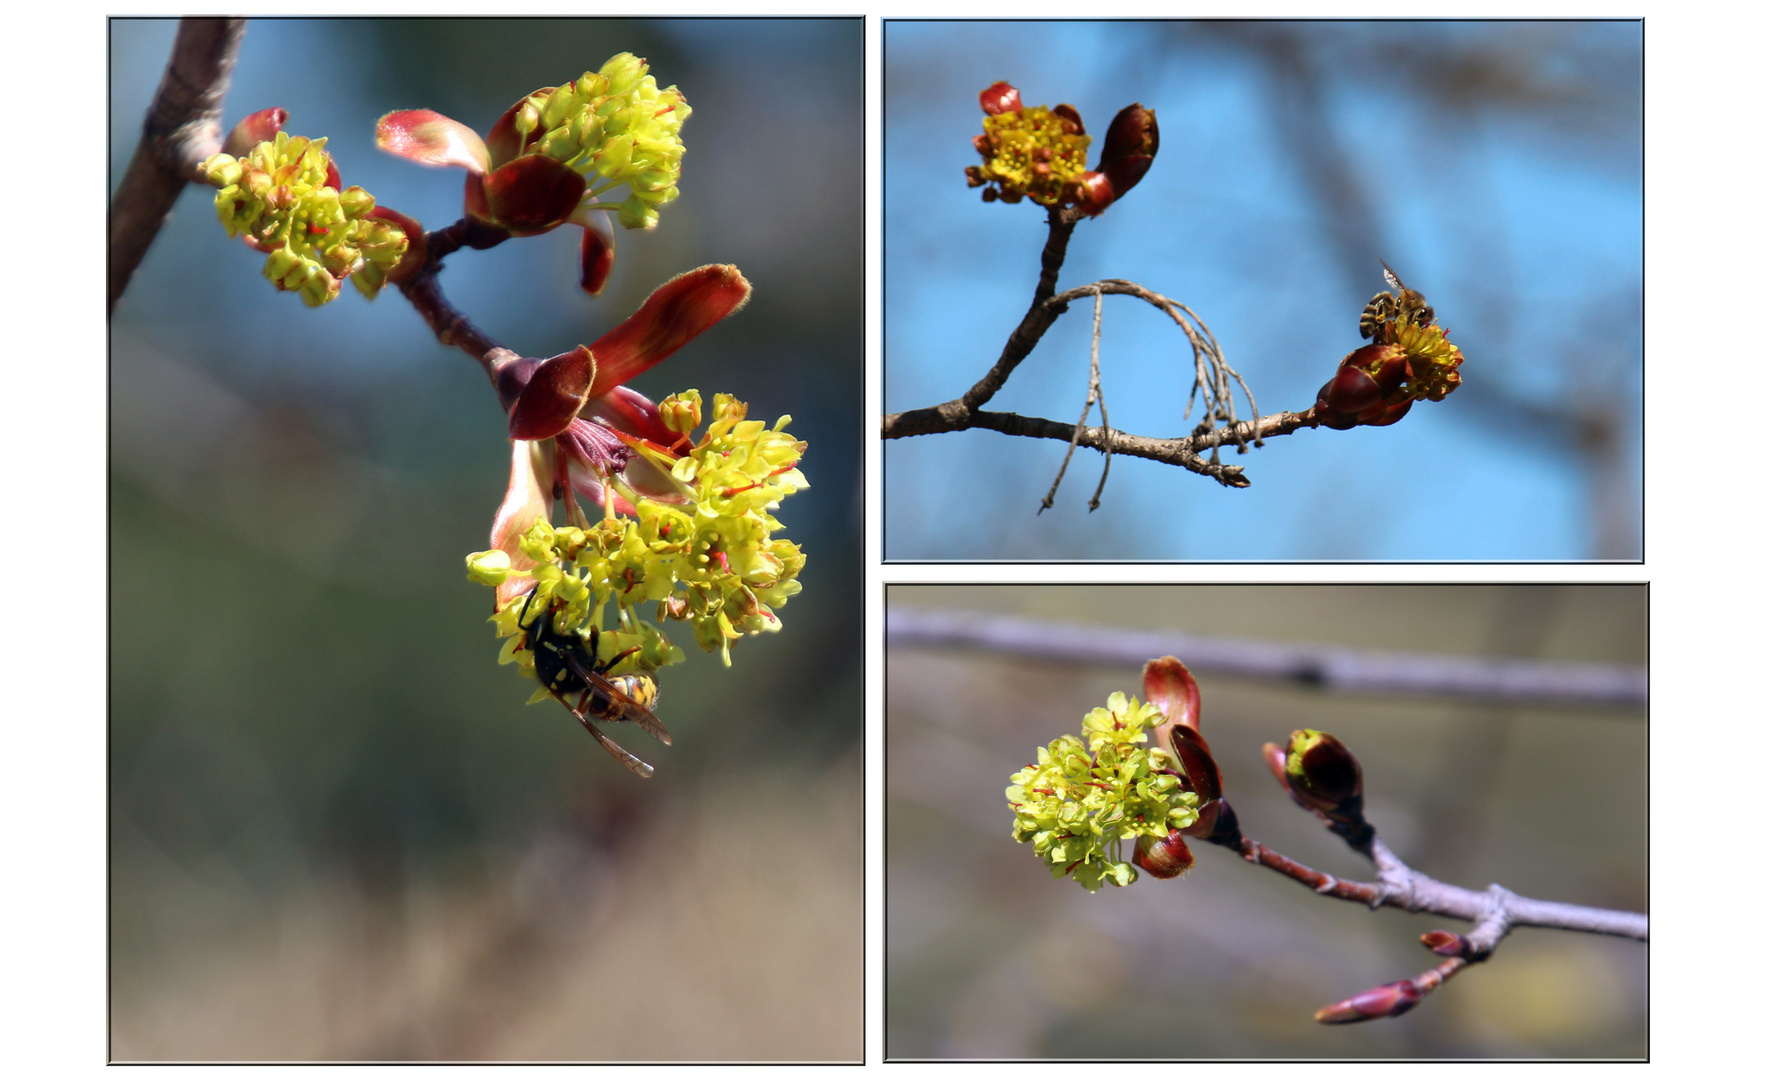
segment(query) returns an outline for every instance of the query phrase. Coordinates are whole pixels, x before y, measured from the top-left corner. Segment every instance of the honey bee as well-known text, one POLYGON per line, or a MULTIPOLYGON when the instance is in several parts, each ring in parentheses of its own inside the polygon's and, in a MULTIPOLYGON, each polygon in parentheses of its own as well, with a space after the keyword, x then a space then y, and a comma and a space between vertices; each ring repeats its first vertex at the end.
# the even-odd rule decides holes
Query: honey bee
POLYGON ((1421 294, 1406 287, 1392 269, 1382 260, 1385 281, 1394 292, 1382 292, 1375 295, 1364 308, 1359 321, 1361 337, 1374 339, 1377 344, 1388 344, 1392 339, 1393 327, 1397 322, 1426 327, 1435 321, 1434 311, 1421 294))
POLYGON ((608 672, 640 647, 635 646, 604 662, 598 662, 599 629, 592 626, 587 634, 557 632, 552 618, 557 607, 551 604, 531 621, 526 620, 538 589, 527 598, 518 620, 525 635, 522 647, 533 652, 536 676, 552 697, 564 705, 602 746, 636 776, 649 778, 655 769, 620 746, 601 731, 594 722, 633 722, 666 745, 672 745, 671 735, 651 710, 660 696, 656 680, 648 674, 608 676, 608 672), (566 699, 569 694, 579 695, 574 706, 566 699))

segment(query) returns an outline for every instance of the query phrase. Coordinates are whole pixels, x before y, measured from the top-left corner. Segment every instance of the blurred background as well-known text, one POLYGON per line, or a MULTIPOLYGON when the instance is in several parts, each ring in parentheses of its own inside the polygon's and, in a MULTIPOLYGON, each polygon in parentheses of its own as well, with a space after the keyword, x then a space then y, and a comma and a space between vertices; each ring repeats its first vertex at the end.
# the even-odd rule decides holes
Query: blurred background
MULTIPOLYGON (((1116 207, 1076 228, 1059 287, 1125 277, 1190 306, 1205 321, 1266 412, 1307 408, 1343 356, 1361 343, 1356 318, 1382 283, 1380 258, 1429 299, 1465 355, 1464 385, 1443 403, 1422 403, 1393 428, 1298 432, 1229 462, 1246 466, 1252 487, 1240 491, 1153 461, 1117 457, 1098 512, 1084 510, 1103 463, 1096 452, 1077 453, 1052 510, 1036 515, 1066 447, 979 430, 885 443, 886 559, 1637 559, 1642 557, 1642 22, 889 22, 884 25, 885 412, 932 406, 962 395, 992 364, 1031 300, 1048 227, 1035 204, 985 204, 964 179, 983 120, 976 93, 999 78, 1017 85, 1027 105, 1073 103, 1098 141, 1118 109, 1137 101, 1157 111, 1162 148, 1146 178, 1116 207)), ((1186 434, 1192 363, 1188 343, 1160 311, 1128 297, 1106 300, 1099 362, 1112 426, 1156 438, 1186 434)), ((1086 397, 1091 306, 1083 303, 1056 324, 988 408, 1074 422, 1086 397)))
MULTIPOLYGON (((1210 844, 1193 844, 1197 864, 1178 881, 1141 880, 1094 894, 1052 875, 1029 847, 1011 842, 1008 777, 1115 691, 1142 696, 1140 668, 1069 665, 962 649, 908 646, 886 641, 886 1054, 892 1058, 1615 1058, 1647 1055, 1647 944, 1617 938, 1526 928, 1513 931, 1488 963, 1462 972, 1401 1019, 1327 1028, 1312 1021, 1316 1009, 1382 983, 1416 975, 1436 962, 1417 935, 1465 923, 1330 900, 1210 844)), ((1308 865, 1349 879, 1370 880, 1370 866, 1283 794, 1263 764, 1259 748, 1305 726, 1335 733, 1359 756, 1369 817, 1395 852, 1422 873, 1477 890, 1495 881, 1525 896, 1635 911, 1648 911, 1646 710, 1634 707, 1552 707, 1338 693, 1198 671, 1204 731, 1245 833, 1308 865)), ((886 608, 1012 615, 1125 630, 1163 630, 1347 648, 1640 665, 1646 662, 1647 596, 1643 585, 1089 586, 890 586, 886 608)))
MULTIPOLYGON (((649 782, 628 775, 557 705, 522 706, 533 686, 497 665, 487 589, 467 582, 462 557, 484 545, 509 469, 504 420, 477 364, 440 344, 396 291, 369 305, 353 290, 315 311, 260 278, 262 258, 224 236, 206 189, 188 188, 114 314, 110 342, 110 1046, 113 1059, 852 1059, 861 1055, 861 641, 859 447, 862 357, 862 29, 859 21, 252 21, 227 100, 225 124, 272 104, 287 108, 291 133, 326 137, 344 178, 435 229, 459 218, 463 172, 421 168, 373 148, 374 121, 393 108, 433 108, 484 132, 513 101, 632 50, 693 104, 682 192, 653 234, 621 233, 612 283, 598 300, 576 289, 576 229, 450 257, 443 281, 451 299, 493 337, 529 355, 551 355, 596 339, 671 275, 710 262, 736 262, 756 288, 749 307, 633 383, 654 398, 689 387, 734 393, 767 419, 790 412, 812 485, 780 511, 810 559, 780 633, 739 643, 730 670, 696 649, 664 675, 660 710, 675 746, 623 729, 617 737, 658 768, 649 782)), ((175 22, 120 19, 110 24, 110 177, 120 178, 171 47, 175 22)))

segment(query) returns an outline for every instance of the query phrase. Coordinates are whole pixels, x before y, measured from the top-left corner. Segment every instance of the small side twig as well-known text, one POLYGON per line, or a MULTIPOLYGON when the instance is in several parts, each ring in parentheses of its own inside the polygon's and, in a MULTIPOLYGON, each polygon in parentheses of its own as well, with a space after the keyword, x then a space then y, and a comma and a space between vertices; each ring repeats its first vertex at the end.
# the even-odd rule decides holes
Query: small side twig
MULTIPOLYGON (((1099 367, 1099 349, 1102 319, 1102 294, 1096 294, 1091 347, 1088 391, 1078 420, 1074 429, 1075 439, 1071 441, 1050 489, 1042 501, 1038 513, 1051 507, 1057 490, 1073 455, 1079 433, 1083 428, 1091 407, 1096 402, 1099 406, 1105 431, 1109 431, 1108 415, 1104 406, 1099 367)), ((1098 486, 1089 504, 1089 509, 1096 510, 1109 469, 1110 450, 1108 444, 1105 450, 1105 466, 1098 486)))
POLYGON ((108 218, 107 315, 112 312, 187 182, 199 179, 196 166, 221 149, 221 110, 246 24, 242 18, 186 18, 181 20, 164 76, 144 120, 142 136, 111 201, 108 218))

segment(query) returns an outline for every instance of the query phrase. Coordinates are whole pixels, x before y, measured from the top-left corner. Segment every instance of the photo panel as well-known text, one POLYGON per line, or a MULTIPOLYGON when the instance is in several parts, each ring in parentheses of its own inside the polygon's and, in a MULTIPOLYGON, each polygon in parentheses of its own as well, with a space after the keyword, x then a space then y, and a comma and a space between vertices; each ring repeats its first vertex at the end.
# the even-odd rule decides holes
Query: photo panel
POLYGON ((864 368, 864 19, 251 19, 239 30, 193 19, 205 45, 183 50, 178 20, 116 19, 108 23, 112 205, 150 207, 131 165, 159 87, 222 93, 215 143, 171 178, 177 203, 162 227, 146 212, 145 257, 114 293, 109 342, 108 1056, 115 1061, 848 1061, 863 1057, 863 538, 857 506, 864 368))
POLYGON ((883 24, 884 375, 883 548, 887 561, 1150 560, 1637 561, 1643 558, 1643 25, 1641 21, 885 20, 883 24))
POLYGON ((896 585, 886 588, 885 737, 885 1052, 887 1060, 1508 1059, 1639 1059, 1648 1056, 1648 587, 1640 584, 896 585))

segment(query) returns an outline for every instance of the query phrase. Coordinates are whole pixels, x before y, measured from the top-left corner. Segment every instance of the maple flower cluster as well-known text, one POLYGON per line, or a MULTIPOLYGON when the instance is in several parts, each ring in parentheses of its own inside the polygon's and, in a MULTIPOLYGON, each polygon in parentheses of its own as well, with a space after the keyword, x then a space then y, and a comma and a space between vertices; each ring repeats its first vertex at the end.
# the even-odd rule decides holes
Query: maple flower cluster
POLYGON ((399 224, 373 216, 375 198, 360 186, 341 189, 337 173, 325 148, 326 138, 312 139, 276 131, 273 138, 255 144, 238 157, 225 153, 213 155, 199 167, 205 179, 218 189, 214 207, 230 237, 244 236, 251 246, 268 254, 263 273, 281 289, 297 292, 308 306, 318 306, 336 298, 342 279, 349 277, 370 300, 376 296, 408 248, 409 239, 399 224))
POLYGON ((1160 707, 1114 692, 1104 708, 1091 710, 1082 722, 1087 742, 1069 733, 1038 749, 1036 761, 1013 775, 1005 795, 1014 812, 1013 838, 1031 844, 1056 878, 1067 876, 1094 893, 1105 883, 1124 887, 1137 879, 1138 871, 1122 857, 1122 841, 1146 837, 1160 839, 1197 822, 1198 794, 1183 787, 1174 757, 1163 749, 1146 747, 1147 729, 1167 720, 1160 707))
MULTIPOLYGON (((728 666, 730 644, 745 635, 777 631, 782 623, 774 611, 802 589, 797 579, 806 558, 795 543, 772 535, 783 528, 772 514, 783 498, 809 487, 797 464, 806 446, 785 431, 789 415, 771 425, 746 418, 747 406, 729 395, 718 394, 704 435, 679 453, 647 444, 639 451, 677 486, 673 497, 651 498, 610 477, 619 501, 634 510, 632 515, 612 513, 582 528, 537 521, 520 537, 520 552, 533 567, 518 570, 502 548, 475 553, 466 560, 473 579, 498 587, 511 577, 532 576, 540 599, 561 602, 556 624, 568 631, 602 625, 610 603, 616 611, 616 628, 600 633, 602 651, 610 657, 638 645, 626 665, 648 671, 681 660, 680 651, 634 613, 641 604, 654 603, 657 620, 686 620, 702 649, 719 653, 728 666)), ((532 656, 519 652, 526 593, 509 590, 493 619, 500 637, 508 637, 502 661, 518 660, 531 672, 532 656)), ((699 392, 689 391, 658 403, 663 420, 685 436, 700 420, 699 392)))
POLYGON ((679 132, 693 111, 677 88, 659 89, 645 61, 625 51, 608 60, 598 72, 585 73, 574 83, 533 93, 517 108, 512 125, 520 137, 518 153, 541 153, 585 176, 598 175, 605 183, 586 192, 590 200, 623 183, 628 186, 629 196, 619 207, 619 218, 624 227, 645 229, 655 226, 659 207, 677 198, 684 146, 679 132))

